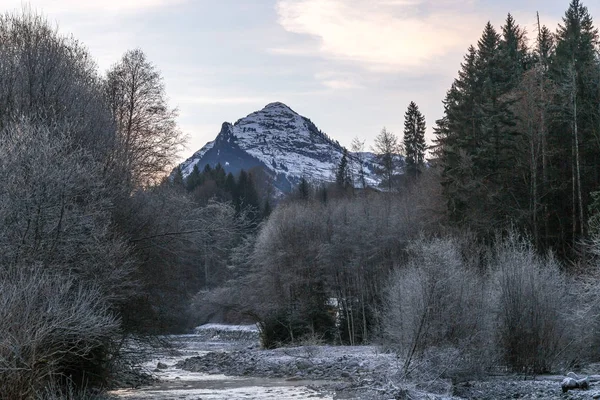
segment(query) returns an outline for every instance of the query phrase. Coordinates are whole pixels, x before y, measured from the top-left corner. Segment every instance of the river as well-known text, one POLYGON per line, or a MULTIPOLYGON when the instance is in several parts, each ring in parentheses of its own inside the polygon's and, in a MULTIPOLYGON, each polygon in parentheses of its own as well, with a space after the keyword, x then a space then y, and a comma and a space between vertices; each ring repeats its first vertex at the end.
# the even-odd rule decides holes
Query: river
POLYGON ((275 378, 236 377, 214 374, 197 373, 184 371, 175 367, 178 362, 190 357, 203 355, 211 351, 231 351, 241 346, 248 346, 248 341, 223 340, 218 334, 213 337, 202 332, 199 334, 170 336, 170 339, 180 347, 178 355, 162 354, 147 362, 144 367, 159 379, 153 385, 145 387, 115 390, 109 393, 118 398, 133 400, 151 399, 160 400, 176 399, 181 400, 203 400, 272 399, 285 400, 292 399, 296 400, 311 399, 333 399, 333 395, 324 393, 318 388, 325 383, 321 381, 310 381, 275 378), (163 364, 163 369, 156 368, 159 362, 163 364))

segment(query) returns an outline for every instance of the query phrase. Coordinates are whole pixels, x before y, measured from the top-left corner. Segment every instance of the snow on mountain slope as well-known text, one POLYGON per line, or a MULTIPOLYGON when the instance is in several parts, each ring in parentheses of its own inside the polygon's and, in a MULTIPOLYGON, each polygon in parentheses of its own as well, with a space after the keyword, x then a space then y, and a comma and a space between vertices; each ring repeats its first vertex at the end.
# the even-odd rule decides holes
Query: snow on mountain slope
MULTIPOLYGON (((242 169, 248 170, 255 167, 262 167, 272 176, 276 187, 283 192, 289 192, 303 177, 314 183, 335 181, 335 172, 343 153, 343 147, 323 133, 308 119, 298 114, 284 104, 276 102, 239 120, 235 124, 225 123, 216 139, 206 145, 181 165, 183 176, 188 176, 196 164, 201 170, 207 163, 214 167, 218 162, 229 172, 236 174, 242 169)), ((353 171, 358 171, 358 159, 362 159, 368 185, 376 185, 378 181, 374 173, 374 155, 370 153, 363 153, 359 155, 350 155, 353 171)))
POLYGON ((214 145, 215 141, 209 142, 180 165, 183 174, 186 178, 192 171, 195 164, 196 166, 196 161, 200 160, 208 150, 210 150, 214 145))

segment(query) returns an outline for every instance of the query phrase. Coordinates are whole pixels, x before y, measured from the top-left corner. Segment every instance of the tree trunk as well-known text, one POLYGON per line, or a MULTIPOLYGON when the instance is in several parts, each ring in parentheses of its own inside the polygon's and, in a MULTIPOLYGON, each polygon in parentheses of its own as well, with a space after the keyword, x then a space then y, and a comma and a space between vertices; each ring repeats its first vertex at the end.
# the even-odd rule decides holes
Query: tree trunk
MULTIPOLYGON (((547 161, 547 142, 546 119, 546 95, 545 91, 547 66, 546 61, 542 59, 542 55, 541 42, 539 42, 540 47, 538 48, 540 56, 541 69, 540 82, 540 97, 541 101, 540 114, 540 135, 542 164, 542 180, 541 189, 543 194, 547 194, 548 188, 547 161)), ((548 207, 546 203, 542 204, 544 227, 544 238, 548 238, 549 232, 549 220, 547 211, 548 207)), ((537 13, 537 17, 538 37, 541 37, 541 27, 539 13, 537 13)))
POLYGON ((538 190, 537 179, 538 181, 537 172, 536 139, 531 121, 531 119, 528 123, 528 128, 530 135, 531 176, 532 184, 532 204, 531 206, 534 241, 537 249, 539 247, 539 238, 538 215, 538 190))
POLYGON ((572 70, 572 82, 573 86, 572 91, 573 119, 573 129, 574 143, 575 157, 576 169, 577 189, 577 193, 579 216, 579 234, 583 239, 584 231, 584 220, 582 195, 581 184, 581 173, 579 149, 578 123, 577 120, 577 87, 575 65, 575 63, 573 59, 572 70))
POLYGON ((577 223, 576 210, 576 186, 575 165, 574 167, 575 161, 575 150, 574 137, 572 140, 572 163, 571 167, 572 191, 572 217, 571 215, 572 223, 572 245, 574 249, 576 242, 577 223))

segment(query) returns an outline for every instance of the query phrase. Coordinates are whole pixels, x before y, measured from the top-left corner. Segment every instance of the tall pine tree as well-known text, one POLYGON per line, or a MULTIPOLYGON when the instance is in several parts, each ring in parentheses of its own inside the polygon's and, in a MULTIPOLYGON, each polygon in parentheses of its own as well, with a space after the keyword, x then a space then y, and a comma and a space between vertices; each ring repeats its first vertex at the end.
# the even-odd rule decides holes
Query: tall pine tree
POLYGON ((600 69, 597 56, 598 32, 586 7, 578 0, 572 0, 556 33, 556 50, 550 64, 550 77, 555 82, 558 89, 553 101, 554 105, 549 134, 550 145, 555 149, 550 160, 551 166, 553 188, 551 200, 556 211, 553 223, 559 231, 561 237, 560 241, 575 244, 585 235, 587 228, 587 213, 590 202, 590 193, 598 188, 600 181, 600 160, 598 156, 600 145, 598 139, 600 118, 598 80, 600 69))
POLYGON ((348 151, 344 147, 342 157, 338 166, 336 173, 336 184, 338 188, 345 189, 352 187, 352 178, 350 169, 348 161, 348 151))
POLYGON ((403 140, 404 146, 407 173, 412 176, 416 177, 420 173, 425 161, 425 151, 426 149, 425 134, 426 127, 425 118, 415 102, 411 102, 405 114, 404 129, 404 136, 403 140))

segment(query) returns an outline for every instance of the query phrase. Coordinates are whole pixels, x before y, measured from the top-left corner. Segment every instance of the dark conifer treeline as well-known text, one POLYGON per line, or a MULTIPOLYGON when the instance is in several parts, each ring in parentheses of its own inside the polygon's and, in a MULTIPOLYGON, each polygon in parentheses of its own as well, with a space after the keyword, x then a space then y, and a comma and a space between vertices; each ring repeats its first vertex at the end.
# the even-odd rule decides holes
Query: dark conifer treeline
POLYGON ((540 249, 554 249, 564 256, 572 256, 577 243, 586 237, 588 229, 590 194, 598 189, 600 184, 600 89, 600 62, 598 56, 598 34, 586 7, 578 0, 573 0, 554 36, 546 26, 540 26, 535 40, 529 48, 525 32, 509 13, 500 33, 488 22, 476 47, 470 47, 459 72, 444 101, 446 115, 437 121, 435 153, 443 170, 443 187, 451 221, 489 236, 497 226, 512 224, 529 231, 540 249))
POLYGON ((184 187, 199 203, 204 204, 210 201, 231 202, 234 206, 238 214, 244 212, 247 219, 256 225, 263 217, 268 215, 270 206, 268 193, 264 195, 265 199, 262 201, 256 186, 253 174, 241 169, 238 176, 234 177, 232 173, 227 173, 219 162, 213 169, 208 163, 201 172, 197 165, 195 165, 188 177, 184 179, 180 167, 175 170, 172 183, 176 186, 178 185, 184 187))

